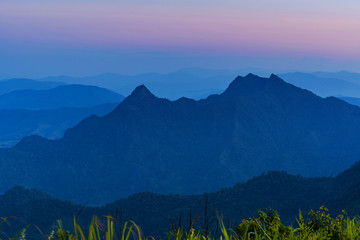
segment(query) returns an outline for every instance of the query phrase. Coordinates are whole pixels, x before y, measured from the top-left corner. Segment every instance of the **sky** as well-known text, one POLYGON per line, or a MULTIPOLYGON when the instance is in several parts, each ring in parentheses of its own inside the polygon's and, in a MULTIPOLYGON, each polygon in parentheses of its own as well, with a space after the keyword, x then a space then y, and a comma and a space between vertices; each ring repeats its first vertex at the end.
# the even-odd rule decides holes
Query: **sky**
POLYGON ((344 70, 360 72, 360 0, 319 0, 315 1, 305 0, 247 0, 85 0, 0 0, 0 77, 20 76, 27 77, 42 77, 52 75, 86 76, 108 72, 128 74, 135 74, 147 72, 169 72, 188 67, 198 67, 214 69, 233 69, 256 68, 277 72, 292 71, 337 71, 344 70))

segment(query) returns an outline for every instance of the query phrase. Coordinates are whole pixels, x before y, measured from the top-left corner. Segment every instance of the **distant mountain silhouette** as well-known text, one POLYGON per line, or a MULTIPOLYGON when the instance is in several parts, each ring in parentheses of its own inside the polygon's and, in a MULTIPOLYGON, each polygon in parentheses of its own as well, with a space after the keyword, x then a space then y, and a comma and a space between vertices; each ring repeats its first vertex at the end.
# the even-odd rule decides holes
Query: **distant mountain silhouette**
MULTIPOLYGON (((334 96, 347 96, 360 97, 360 85, 353 82, 344 80, 331 75, 330 74, 322 76, 316 76, 312 74, 303 73, 299 72, 290 73, 280 74, 281 77, 287 82, 299 87, 309 90, 318 95, 323 97, 334 96)), ((360 83, 360 81, 357 82, 360 83)))
POLYGON ((344 80, 349 82, 354 83, 359 85, 360 83, 360 73, 351 72, 345 71, 342 71, 338 72, 312 72, 311 74, 318 77, 325 78, 335 78, 344 80))
POLYGON ((62 82, 50 81, 37 81, 29 79, 19 78, 13 78, 15 79, 4 80, 0 81, 0 94, 3 94, 18 90, 32 89, 33 90, 44 90, 53 88, 66 84, 62 82))
MULTIPOLYGON (((186 97, 196 99, 206 98, 210 94, 223 92, 232 79, 239 74, 246 74, 254 71, 262 76, 268 76, 267 71, 256 69, 221 70, 196 68, 188 68, 165 74, 157 73, 149 73, 134 75, 134 76, 109 73, 85 77, 70 77, 66 76, 50 77, 39 79, 42 81, 59 81, 72 84, 76 83, 78 84, 93 85, 109 89, 119 93, 125 96, 129 95, 136 86, 144 84, 157 96, 175 100, 181 97, 186 97)), ((299 87, 309 90, 322 97, 333 96, 343 96, 360 97, 359 91, 360 85, 360 74, 343 71, 341 72, 321 72, 305 73, 301 72, 287 73, 283 73, 279 75, 286 81, 299 87)))
POLYGON ((80 202, 102 203, 142 191, 151 191, 161 193, 193 194, 219 189, 250 178, 269 170, 283 170, 293 174, 300 174, 304 176, 325 176, 334 175, 350 166, 360 158, 360 108, 333 97, 323 99, 306 90, 301 89, 285 82, 275 75, 268 78, 263 78, 250 74, 245 77, 237 77, 221 95, 210 95, 207 99, 198 101, 182 98, 174 102, 156 97, 143 85, 138 87, 118 106, 109 114, 102 117, 91 116, 65 132, 63 139, 52 141, 34 136, 25 138, 13 148, 0 153, 1 190, 5 190, 15 185, 21 185, 38 188, 57 197, 80 202))
POLYGON ((54 109, 66 107, 90 107, 106 103, 120 102, 125 98, 122 96, 109 90, 93 86, 77 85, 64 85, 52 89, 44 90, 20 90, 11 92, 0 96, 0 109, 24 109, 33 110, 54 109))
POLYGON ((48 138, 53 139, 62 137, 66 129, 70 128, 88 116, 95 114, 99 116, 105 115, 114 109, 118 103, 109 103, 92 107, 84 108, 66 108, 42 110, 0 110, 0 147, 9 147, 14 145, 22 139, 23 137, 31 135, 37 135, 48 138))
POLYGON ((230 82, 237 74, 233 71, 223 71, 197 70, 184 70, 166 74, 156 73, 149 73, 132 76, 108 73, 99 75, 79 78, 62 76, 56 77, 50 77, 41 79, 47 81, 62 81, 68 83, 74 83, 88 85, 93 85, 106 88, 119 93, 125 96, 129 95, 136 86, 144 84, 153 90, 156 95, 162 97, 174 100, 184 96, 192 98, 199 99, 204 96, 208 96, 210 92, 223 91, 230 82))

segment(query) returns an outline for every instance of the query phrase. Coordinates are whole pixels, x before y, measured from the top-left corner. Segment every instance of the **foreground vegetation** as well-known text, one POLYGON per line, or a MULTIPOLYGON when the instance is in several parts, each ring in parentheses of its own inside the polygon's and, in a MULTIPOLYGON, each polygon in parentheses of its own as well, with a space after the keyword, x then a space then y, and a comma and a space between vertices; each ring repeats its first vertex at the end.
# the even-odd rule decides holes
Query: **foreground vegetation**
MULTIPOLYGON (((223 222, 219 218, 218 227, 220 230, 218 234, 214 233, 209 229, 201 230, 197 230, 193 228, 187 229, 180 226, 170 231, 167 235, 168 240, 267 240, 286 239, 291 240, 314 239, 329 239, 333 240, 348 239, 360 239, 360 223, 357 217, 351 218, 347 216, 345 211, 336 217, 331 217, 327 208, 322 207, 317 211, 311 210, 306 217, 299 210, 299 216, 297 220, 297 227, 283 225, 280 218, 276 210, 259 211, 259 216, 255 218, 244 219, 239 225, 234 228, 226 228, 223 222)), ((86 232, 74 221, 74 227, 71 232, 63 228, 61 221, 58 221, 58 225, 54 229, 49 235, 43 235, 43 239, 50 240, 54 239, 63 240, 128 240, 132 239, 137 240, 156 240, 152 237, 144 236, 139 226, 131 220, 120 225, 117 220, 110 216, 105 217, 106 221, 102 222, 98 217, 94 216, 86 232)), ((0 238, 0 239, 23 240, 27 239, 26 233, 27 228, 20 230, 14 237, 0 238)), ((3 218, 0 225, 6 223, 6 218, 3 218)), ((1 235, 6 235, 2 231, 1 235)))

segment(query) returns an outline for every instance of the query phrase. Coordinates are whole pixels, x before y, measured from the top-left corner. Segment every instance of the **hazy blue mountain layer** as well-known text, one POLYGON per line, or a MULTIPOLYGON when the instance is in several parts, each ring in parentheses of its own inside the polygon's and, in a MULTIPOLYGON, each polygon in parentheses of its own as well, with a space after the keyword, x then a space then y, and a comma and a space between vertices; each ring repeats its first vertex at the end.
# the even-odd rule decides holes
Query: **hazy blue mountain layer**
POLYGON ((280 74, 280 77, 284 79, 287 82, 299 87, 309 90, 318 95, 323 97, 334 96, 347 96, 360 97, 360 86, 356 83, 349 81, 344 80, 337 78, 331 77, 331 75, 327 78, 325 74, 323 77, 312 75, 314 74, 309 74, 298 72, 290 73, 280 74))
POLYGON ((54 109, 66 107, 90 107, 107 103, 120 102, 125 98, 121 95, 106 89, 93 86, 77 85, 64 85, 58 87, 46 90, 20 90, 0 95, 0 109, 22 109, 35 110, 54 109))
POLYGON ((316 72, 310 73, 313 75, 324 78, 334 78, 343 79, 343 80, 357 84, 360 84, 360 73, 357 73, 345 71, 341 71, 339 72, 316 72))
POLYGON ((16 78, 14 79, 4 80, 0 81, 0 94, 3 94, 18 90, 32 89, 35 90, 44 90, 53 88, 66 84, 62 82, 52 81, 37 81, 29 79, 20 78, 16 78))
POLYGON ((102 117, 91 116, 65 132, 64 138, 54 141, 34 136, 25 138, 13 148, 0 153, 1 191, 16 185, 38 188, 57 197, 80 202, 102 203, 143 191, 151 191, 161 193, 195 194, 231 186, 236 182, 243 181, 269 170, 283 170, 293 174, 300 174, 304 176, 324 176, 335 175, 352 165, 360 156, 360 108, 333 97, 325 99, 287 83, 274 75, 269 78, 263 78, 250 74, 245 77, 237 77, 222 94, 210 96, 206 99, 198 101, 182 98, 174 102, 156 97, 144 86, 140 86, 109 114, 102 117))

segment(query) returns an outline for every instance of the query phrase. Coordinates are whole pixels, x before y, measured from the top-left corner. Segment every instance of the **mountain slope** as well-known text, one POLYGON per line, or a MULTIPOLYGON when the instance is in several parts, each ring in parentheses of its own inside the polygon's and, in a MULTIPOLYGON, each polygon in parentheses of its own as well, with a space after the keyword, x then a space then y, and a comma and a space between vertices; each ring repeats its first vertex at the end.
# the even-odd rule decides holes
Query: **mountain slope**
POLYGON ((359 106, 360 106, 360 98, 346 97, 340 97, 341 100, 342 98, 342 100, 354 105, 359 106))
POLYGON ((214 95, 199 101, 183 98, 173 102, 155 97, 145 86, 138 86, 114 111, 103 117, 91 116, 66 132, 63 139, 52 141, 37 137, 27 137, 11 149, 0 153, 1 191, 18 184, 38 188, 57 197, 80 202, 103 203, 141 191, 152 191, 160 193, 170 193, 189 194, 215 190, 245 180, 269 170, 284 170, 290 173, 308 176, 327 176, 338 173, 353 164, 360 156, 360 108, 346 103, 333 97, 324 99, 317 96, 308 91, 290 85, 274 75, 269 78, 261 78, 250 73, 247 77, 237 77, 221 95, 214 95), (45 183, 42 179, 49 179, 45 183))
POLYGON ((77 85, 64 85, 52 89, 44 90, 24 90, 14 91, 0 96, 0 109, 25 109, 32 110, 55 109, 65 107, 89 107, 107 103, 121 102, 124 97, 116 93, 109 90, 93 86, 77 85))

